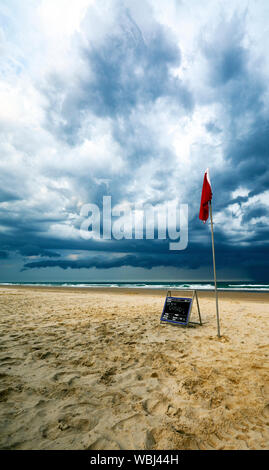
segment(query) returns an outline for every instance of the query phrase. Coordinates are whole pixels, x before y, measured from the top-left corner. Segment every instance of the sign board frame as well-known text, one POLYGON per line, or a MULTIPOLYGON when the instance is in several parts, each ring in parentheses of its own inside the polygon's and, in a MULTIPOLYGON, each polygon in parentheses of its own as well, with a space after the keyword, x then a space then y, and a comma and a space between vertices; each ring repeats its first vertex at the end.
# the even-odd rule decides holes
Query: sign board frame
POLYGON ((171 292, 172 291, 167 291, 167 293, 160 321, 161 325, 162 324, 170 323, 177 326, 184 326, 186 327, 193 324, 202 326, 202 321, 200 309, 199 304, 197 291, 193 289, 192 293, 192 297, 191 298, 183 297, 172 297, 171 292), (188 299, 190 302, 189 310, 188 310, 186 322, 175 321, 171 320, 163 319, 163 317, 168 298, 182 300, 188 299), (194 299, 195 300, 196 300, 199 319, 199 322, 196 322, 190 321, 192 308, 194 299))

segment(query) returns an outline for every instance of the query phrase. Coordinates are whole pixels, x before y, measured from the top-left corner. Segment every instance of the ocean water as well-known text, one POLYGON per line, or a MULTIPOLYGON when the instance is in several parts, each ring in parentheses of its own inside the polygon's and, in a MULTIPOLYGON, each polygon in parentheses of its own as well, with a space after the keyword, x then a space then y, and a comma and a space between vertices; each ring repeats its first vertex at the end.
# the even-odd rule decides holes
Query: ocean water
MULTIPOLYGON (((65 287, 69 287, 88 288, 92 287, 96 288, 100 287, 129 288, 152 289, 161 289, 166 290, 170 289, 175 290, 179 289, 190 290, 214 290, 214 281, 205 281, 165 282, 160 281, 156 282, 147 281, 141 282, 137 281, 127 282, 112 282, 72 281, 68 282, 64 281, 52 282, 41 282, 0 282, 0 286, 16 285, 58 287, 56 286, 65 287)), ((221 281, 217 283, 218 290, 231 291, 238 291, 269 292, 269 283, 248 281, 221 281)))

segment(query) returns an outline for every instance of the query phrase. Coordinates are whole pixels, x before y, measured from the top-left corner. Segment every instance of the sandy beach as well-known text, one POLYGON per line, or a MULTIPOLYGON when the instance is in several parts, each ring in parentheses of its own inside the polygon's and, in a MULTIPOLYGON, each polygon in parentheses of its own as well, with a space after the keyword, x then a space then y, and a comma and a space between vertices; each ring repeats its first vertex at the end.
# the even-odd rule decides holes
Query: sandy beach
MULTIPOLYGON (((214 294, 205 292, 199 293, 200 306, 204 325, 185 328, 159 324, 166 291, 126 289, 103 289, 0 287, 0 449, 248 449, 269 449, 269 295, 252 293, 219 293, 222 338, 217 338, 214 294)), ((195 321, 198 313, 194 304, 192 317, 195 321)))

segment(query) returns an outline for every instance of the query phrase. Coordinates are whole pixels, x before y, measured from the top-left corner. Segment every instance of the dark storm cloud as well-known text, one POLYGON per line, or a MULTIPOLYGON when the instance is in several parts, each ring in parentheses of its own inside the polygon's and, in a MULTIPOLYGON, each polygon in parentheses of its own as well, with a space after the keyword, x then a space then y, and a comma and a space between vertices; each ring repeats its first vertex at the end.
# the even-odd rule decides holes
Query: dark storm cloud
POLYGON ((132 35, 126 34, 108 37, 102 48, 85 51, 88 62, 95 75, 94 81, 89 84, 85 83, 84 87, 88 102, 98 115, 128 115, 131 109, 139 103, 151 102, 162 96, 167 96, 175 100, 186 109, 192 108, 192 98, 190 93, 182 84, 178 78, 174 78, 169 72, 170 66, 179 67, 181 59, 180 50, 166 30, 160 26, 156 27, 146 44, 140 36, 136 42, 132 35))
POLYGON ((58 253, 44 249, 42 249, 39 247, 35 245, 24 245, 20 250, 20 254, 27 257, 32 256, 51 257, 59 257, 62 256, 58 253))
POLYGON ((245 211, 243 217, 242 223, 248 222, 255 218, 259 218, 263 216, 268 216, 269 212, 268 207, 264 206, 259 206, 255 207, 252 207, 245 211))
POLYGON ((248 127, 246 135, 243 137, 238 133, 234 132, 233 137, 226 148, 227 156, 227 163, 225 171, 217 172, 214 179, 213 188, 214 195, 222 194, 222 197, 217 197, 214 201, 218 210, 227 207, 228 204, 236 203, 244 203, 254 196, 261 194, 268 190, 269 170, 267 162, 269 156, 268 152, 269 146, 269 128, 268 124, 263 117, 253 115, 254 123, 248 127), (244 187, 249 191, 247 196, 240 196, 236 198, 231 197, 232 190, 234 191, 239 187, 244 187))
POLYGON ((0 253, 0 259, 7 259, 9 255, 8 254, 7 252, 1 250, 0 253))
POLYGON ((89 259, 73 260, 65 260, 57 261, 47 260, 25 264, 23 270, 31 268, 58 267, 65 269, 69 268, 74 269, 90 268, 105 269, 127 266, 142 267, 147 269, 151 269, 154 265, 159 267, 162 263, 162 261, 159 257, 157 258, 150 257, 131 255, 127 255, 118 258, 116 257, 104 257, 106 256, 93 257, 89 259))
POLYGON ((14 191, 10 190, 6 190, 2 188, 0 190, 0 203, 2 202, 6 202, 13 201, 21 199, 14 191))
POLYGON ((250 190, 250 197, 263 192, 268 188, 269 174, 269 170, 267 162, 268 158, 269 140, 269 121, 258 115, 257 116, 253 116, 255 120, 252 126, 248 130, 248 135, 244 136, 244 138, 238 137, 230 144, 229 149, 230 155, 236 170, 237 170, 237 185, 238 183, 238 176, 250 190))
POLYGON ((232 31, 234 41, 231 43, 220 45, 222 44, 210 44, 205 47, 205 54, 208 60, 212 64, 211 71, 211 83, 214 87, 226 85, 229 81, 238 79, 247 72, 246 68, 246 64, 248 57, 247 52, 240 44, 240 40, 244 39, 240 35, 240 29, 237 24, 236 29, 232 31))
MULTIPOLYGON (((234 131, 238 132, 236 121, 239 117, 248 117, 243 114, 253 115, 259 122, 264 103, 263 98, 267 87, 263 77, 259 73, 259 69, 254 68, 253 60, 249 49, 245 46, 244 41, 246 34, 244 17, 240 18, 235 15, 228 21, 223 21, 216 29, 213 35, 209 39, 201 41, 201 49, 207 61, 209 81, 209 85, 214 96, 214 101, 223 104, 223 117, 229 117, 230 123, 230 132, 234 131)), ((248 131, 249 121, 246 119, 242 124, 247 126, 248 131)), ((248 132, 243 133, 244 136, 248 136, 248 132)), ((241 134, 244 129, 240 129, 241 134)))
MULTIPOLYGON (((108 256, 98 255, 87 259, 73 260, 44 260, 24 264, 23 270, 35 268, 58 267, 65 269, 69 268, 74 269, 90 268, 103 269, 117 268, 125 266, 136 267, 147 269, 152 269, 153 267, 168 266, 179 267, 182 257, 184 260, 184 268, 186 265, 186 255, 180 256, 169 252, 165 254, 158 253, 153 256, 144 253, 142 254, 132 254, 121 256, 108 256)), ((187 267, 195 269, 199 267, 200 263, 193 260, 187 259, 187 267)))
MULTIPOLYGON (((207 43, 203 43, 202 48, 207 60, 211 90, 213 90, 215 101, 222 105, 223 113, 223 118, 228 124, 223 145, 226 162, 221 170, 216 169, 213 182, 213 201, 215 210, 224 210, 232 204, 239 204, 242 216, 241 225, 243 231, 245 225, 245 238, 254 243, 259 237, 264 238, 264 225, 260 222, 248 230, 247 225, 253 218, 268 215, 266 209, 250 199, 255 195, 261 195, 268 189, 269 173, 268 162, 269 136, 269 121, 264 110, 264 100, 267 88, 264 78, 254 66, 250 51, 245 45, 244 40, 246 35, 244 14, 240 19, 235 14, 230 21, 224 22, 215 32, 213 38, 207 43), (232 197, 232 192, 244 187, 248 192, 247 196, 232 197), (247 201, 248 205, 244 206, 247 201)), ((227 233, 223 233, 226 243, 229 243, 230 231, 227 225, 227 233)), ((206 129, 212 132, 211 124, 206 129)), ((246 256, 250 248, 245 248, 246 256)), ((265 254, 264 260, 266 264, 268 260, 265 254)), ((236 210, 233 217, 238 217, 236 210)))
MULTIPOLYGON (((58 267, 64 270, 68 269, 89 269, 93 268, 100 269, 106 269, 126 267, 131 267, 142 268, 150 270, 155 267, 173 267, 194 270, 203 267, 208 267, 210 276, 212 269, 212 253, 210 245, 204 246, 201 251, 201 244, 192 244, 188 249, 180 253, 168 252, 166 254, 156 253, 151 255, 144 253, 139 253, 120 256, 102 255, 98 255, 77 260, 44 260, 36 261, 24 264, 23 270, 58 267)), ((247 275, 254 279, 261 279, 266 271, 265 267, 264 258, 268 258, 269 252, 269 247, 250 247, 247 252, 243 247, 233 246, 228 246, 224 243, 219 242, 216 251, 217 267, 220 271, 225 268, 233 268, 235 260, 245 271, 247 275)))
POLYGON ((42 256, 59 257, 58 251, 62 250, 74 252, 78 251, 93 252, 131 253, 133 252, 161 254, 167 253, 169 248, 169 240, 157 240, 157 230, 155 233, 155 240, 148 240, 144 239, 140 240, 131 239, 113 240, 107 240, 103 243, 98 240, 69 239, 57 238, 52 236, 40 237, 37 233, 23 234, 20 240, 15 236, 6 235, 2 234, 0 237, 1 246, 5 248, 5 250, 12 252, 18 251, 24 256, 33 256, 37 255, 42 256), (30 246, 26 244, 28 240, 30 246), (49 255, 45 254, 48 251, 49 255))
POLYGON ((156 23, 153 24, 153 29, 145 42, 138 26, 128 12, 119 19, 121 25, 117 32, 107 34, 102 42, 98 47, 89 43, 87 48, 81 46, 81 55, 87 68, 90 72, 90 76, 86 79, 82 77, 75 87, 65 83, 61 78, 56 75, 50 76, 47 86, 42 89, 48 99, 50 104, 47 109, 48 117, 47 121, 49 129, 72 145, 77 142, 82 121, 88 111, 100 117, 113 117, 116 124, 116 119, 122 116, 127 119, 132 110, 140 104, 147 105, 162 97, 168 98, 187 112, 193 109, 193 97, 187 86, 183 84, 181 80, 170 73, 170 67, 179 67, 181 62, 181 52, 175 40, 168 29, 156 23))

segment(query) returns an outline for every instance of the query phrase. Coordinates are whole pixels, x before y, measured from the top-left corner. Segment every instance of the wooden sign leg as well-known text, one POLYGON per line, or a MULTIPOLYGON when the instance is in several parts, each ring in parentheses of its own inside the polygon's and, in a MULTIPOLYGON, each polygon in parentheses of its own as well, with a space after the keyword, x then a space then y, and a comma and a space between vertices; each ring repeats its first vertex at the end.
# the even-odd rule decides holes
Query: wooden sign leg
POLYGON ((198 315, 199 315, 200 325, 202 325, 202 321, 201 316, 199 304, 197 291, 195 289, 195 295, 197 303, 198 315))
POLYGON ((186 328, 189 324, 193 324, 196 323, 191 321, 191 317, 193 302, 195 294, 195 293, 194 289, 192 292, 192 296, 191 309, 189 313, 188 320, 187 324, 186 322, 186 328))
POLYGON ((197 322, 190 321, 190 317, 189 315, 189 320, 188 324, 193 324, 202 325, 202 322, 200 309, 199 304, 197 291, 195 290, 193 291, 192 300, 192 304, 194 300, 195 297, 196 299, 198 312, 199 318, 199 323, 197 322))

